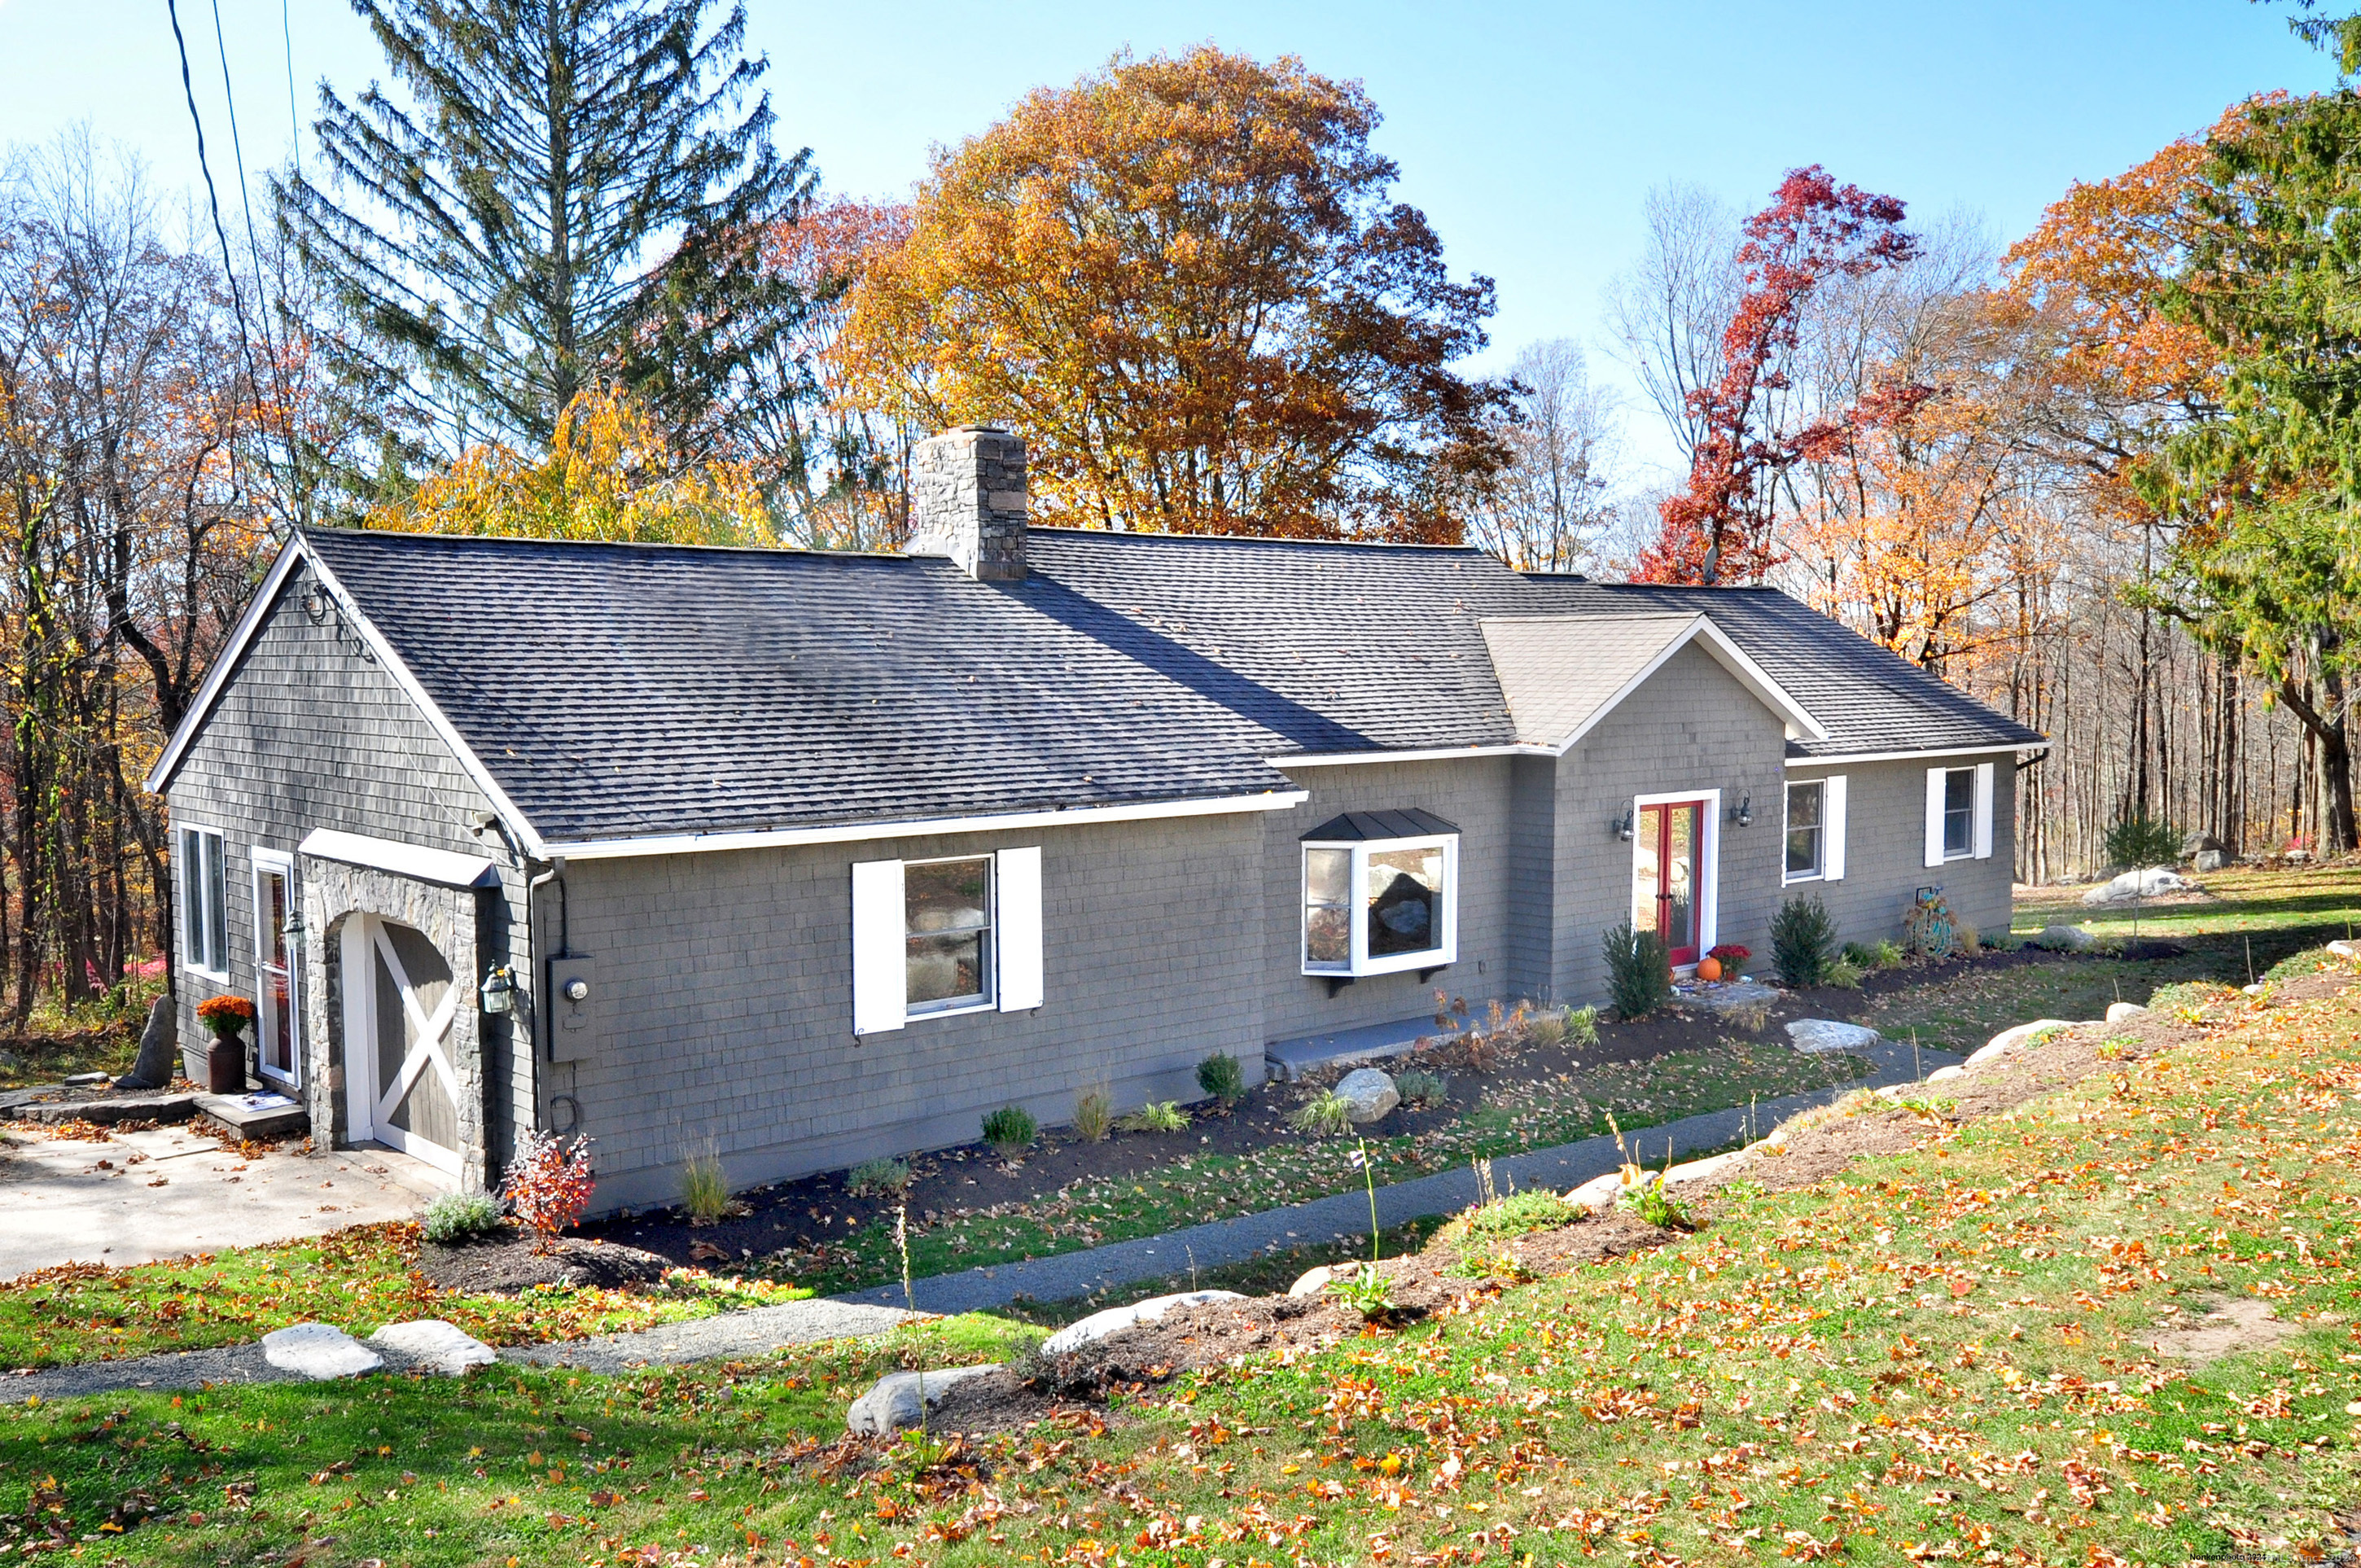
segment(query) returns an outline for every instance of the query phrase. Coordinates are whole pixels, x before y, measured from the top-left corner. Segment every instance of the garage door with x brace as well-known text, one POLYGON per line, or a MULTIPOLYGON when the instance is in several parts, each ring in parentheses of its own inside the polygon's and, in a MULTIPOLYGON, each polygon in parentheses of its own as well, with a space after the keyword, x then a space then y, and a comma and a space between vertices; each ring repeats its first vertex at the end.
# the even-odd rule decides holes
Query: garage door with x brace
POLYGON ((458 1112, 459 1088, 449 1037, 467 989, 454 984, 450 964, 425 936, 409 926, 359 915, 346 927, 345 959, 349 1135, 356 1141, 374 1139, 456 1175, 460 1168, 458 1112))

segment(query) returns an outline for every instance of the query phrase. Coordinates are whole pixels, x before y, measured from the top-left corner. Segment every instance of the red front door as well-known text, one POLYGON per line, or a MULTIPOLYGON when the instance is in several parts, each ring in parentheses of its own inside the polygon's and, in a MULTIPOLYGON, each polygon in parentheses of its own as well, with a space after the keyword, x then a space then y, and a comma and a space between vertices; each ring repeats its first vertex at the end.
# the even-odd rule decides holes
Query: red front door
POLYGON ((1704 800, 1645 806, 1639 809, 1635 835, 1635 893, 1633 915, 1634 928, 1655 931, 1666 946, 1669 961, 1675 966, 1693 964, 1698 959, 1697 866, 1702 845, 1705 804, 1704 800))

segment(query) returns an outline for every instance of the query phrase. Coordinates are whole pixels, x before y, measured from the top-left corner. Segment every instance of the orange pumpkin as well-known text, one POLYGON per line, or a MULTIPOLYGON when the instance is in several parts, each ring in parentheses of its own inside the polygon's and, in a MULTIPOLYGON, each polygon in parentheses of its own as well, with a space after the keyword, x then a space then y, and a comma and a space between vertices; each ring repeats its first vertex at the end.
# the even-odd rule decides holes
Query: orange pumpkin
POLYGON ((1697 977, 1701 981, 1710 982, 1719 981, 1722 974, 1722 965, 1719 959, 1708 955, 1699 960, 1696 967, 1697 977))

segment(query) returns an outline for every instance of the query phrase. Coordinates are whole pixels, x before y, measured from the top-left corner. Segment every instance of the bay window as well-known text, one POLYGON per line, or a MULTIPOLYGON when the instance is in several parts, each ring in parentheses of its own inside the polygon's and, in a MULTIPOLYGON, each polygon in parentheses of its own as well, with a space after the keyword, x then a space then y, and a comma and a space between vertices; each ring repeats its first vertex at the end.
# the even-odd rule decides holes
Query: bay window
POLYGON ((1411 810, 1345 814, 1306 834, 1302 848, 1302 971, 1310 976, 1341 978, 1442 967, 1455 961, 1457 829, 1429 812, 1411 810))

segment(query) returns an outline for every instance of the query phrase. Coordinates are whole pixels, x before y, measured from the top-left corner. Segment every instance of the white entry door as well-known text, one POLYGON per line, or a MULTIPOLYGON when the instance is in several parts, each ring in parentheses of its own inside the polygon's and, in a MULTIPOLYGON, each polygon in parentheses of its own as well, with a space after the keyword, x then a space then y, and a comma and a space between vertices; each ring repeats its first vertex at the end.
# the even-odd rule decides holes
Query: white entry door
POLYGON ((346 927, 344 955, 348 1127, 355 1141, 375 1139, 455 1175, 459 1172, 458 1083, 448 1042, 466 988, 456 984, 449 965, 429 939, 412 927, 357 915, 346 927))
POLYGON ((299 1086, 302 1066, 302 1008, 291 938, 295 908, 292 860, 285 853, 258 849, 253 853, 258 1065, 264 1078, 291 1091, 299 1086))

